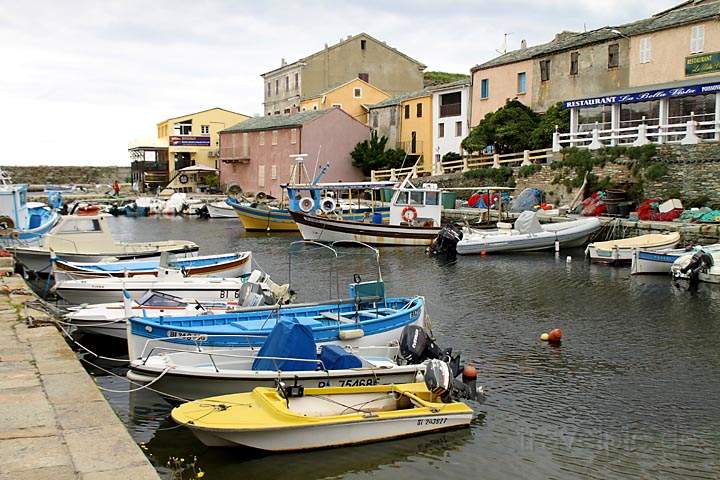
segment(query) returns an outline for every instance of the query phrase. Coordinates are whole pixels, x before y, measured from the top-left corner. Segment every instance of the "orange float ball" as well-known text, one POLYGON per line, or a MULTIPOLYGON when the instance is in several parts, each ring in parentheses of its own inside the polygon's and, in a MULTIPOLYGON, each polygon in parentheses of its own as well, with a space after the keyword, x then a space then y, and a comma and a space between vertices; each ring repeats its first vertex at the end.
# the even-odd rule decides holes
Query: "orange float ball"
POLYGON ((464 377, 462 378, 473 379, 477 378, 477 369, 472 365, 466 364, 464 367, 462 375, 464 377))
POLYGON ((560 342, 562 339, 562 333, 561 329, 555 329, 551 330, 548 334, 548 341, 553 342, 560 342))

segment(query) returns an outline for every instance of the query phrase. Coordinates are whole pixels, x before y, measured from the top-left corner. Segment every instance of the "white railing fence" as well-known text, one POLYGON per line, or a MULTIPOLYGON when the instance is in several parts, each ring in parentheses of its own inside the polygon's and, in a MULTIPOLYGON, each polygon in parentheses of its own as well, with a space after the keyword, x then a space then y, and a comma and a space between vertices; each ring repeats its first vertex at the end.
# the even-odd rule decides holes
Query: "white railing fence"
POLYGON ((690 145, 705 142, 715 142, 720 141, 720 122, 712 120, 708 121, 695 121, 692 113, 689 120, 683 123, 655 124, 646 124, 644 119, 639 125, 619 128, 601 129, 597 122, 592 130, 567 133, 559 133, 556 125, 556 130, 553 135, 553 152, 559 152, 565 147, 577 147, 595 150, 611 146, 640 146, 652 143, 657 144, 675 144, 690 145))

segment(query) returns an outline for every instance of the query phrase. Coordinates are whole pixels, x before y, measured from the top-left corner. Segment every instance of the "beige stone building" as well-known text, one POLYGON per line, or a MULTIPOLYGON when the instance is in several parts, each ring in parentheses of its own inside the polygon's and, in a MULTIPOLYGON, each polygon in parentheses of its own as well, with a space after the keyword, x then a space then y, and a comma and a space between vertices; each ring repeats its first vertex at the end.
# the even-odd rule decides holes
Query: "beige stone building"
POLYGON ((403 92, 420 90, 423 86, 423 73, 425 65, 365 33, 361 33, 354 36, 350 36, 333 45, 327 45, 321 50, 289 64, 283 59, 279 68, 262 74, 264 86, 264 111, 266 115, 292 114, 300 110, 301 100, 319 95, 355 78, 359 78, 392 96, 403 92))
MULTIPOLYGON (((720 120, 720 51, 720 0, 695 0, 684 2, 645 19, 622 25, 605 27, 587 32, 562 32, 547 44, 520 48, 472 68, 471 125, 475 125, 488 113, 494 111, 510 99, 517 99, 540 113, 559 101, 571 110, 571 133, 586 132, 596 128, 607 132, 607 144, 619 144, 634 140, 631 131, 622 139, 623 129, 637 128, 641 123, 649 126, 647 141, 680 141, 668 132, 676 125, 684 125, 691 119, 699 122, 720 120)), ((706 139, 718 136, 714 133, 699 137, 706 139)))

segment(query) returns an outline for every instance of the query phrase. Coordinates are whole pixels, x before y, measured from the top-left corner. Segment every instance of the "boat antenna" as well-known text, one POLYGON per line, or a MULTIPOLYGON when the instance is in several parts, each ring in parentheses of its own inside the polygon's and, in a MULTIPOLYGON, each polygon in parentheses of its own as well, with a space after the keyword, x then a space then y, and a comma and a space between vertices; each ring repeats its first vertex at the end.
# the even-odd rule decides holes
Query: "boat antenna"
POLYGON ((313 173, 313 178, 315 178, 317 174, 318 167, 320 154, 322 149, 322 144, 320 144, 317 155, 316 160, 316 162, 313 173))

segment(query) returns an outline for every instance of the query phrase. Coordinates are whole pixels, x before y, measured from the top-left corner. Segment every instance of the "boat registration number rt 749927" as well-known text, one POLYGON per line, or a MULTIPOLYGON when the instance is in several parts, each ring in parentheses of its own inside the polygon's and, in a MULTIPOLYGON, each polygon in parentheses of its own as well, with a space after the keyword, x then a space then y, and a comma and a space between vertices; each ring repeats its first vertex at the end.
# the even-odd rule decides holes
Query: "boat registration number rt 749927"
POLYGON ((448 419, 446 418, 448 417, 439 417, 435 418, 429 418, 421 419, 417 420, 417 424, 418 426, 427 425, 441 425, 446 423, 448 419))

